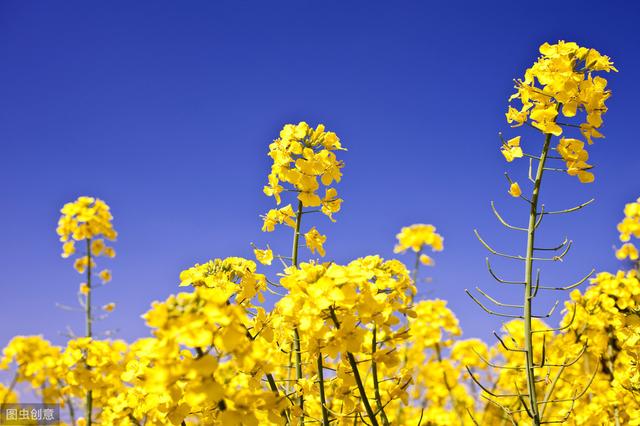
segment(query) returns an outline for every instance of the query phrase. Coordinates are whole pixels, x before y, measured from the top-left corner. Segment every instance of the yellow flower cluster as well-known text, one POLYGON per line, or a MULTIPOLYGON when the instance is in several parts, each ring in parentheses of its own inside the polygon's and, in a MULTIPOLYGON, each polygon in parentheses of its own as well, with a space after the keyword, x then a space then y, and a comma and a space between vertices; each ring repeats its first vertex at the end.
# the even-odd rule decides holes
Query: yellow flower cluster
MULTIPOLYGON (((296 124, 288 124, 281 130, 280 135, 269 147, 269 155, 273 161, 271 172, 268 177, 269 184, 264 187, 264 194, 275 197, 277 204, 281 204, 281 193, 287 189, 298 193, 298 199, 303 207, 321 207, 321 211, 331 219, 333 214, 340 210, 342 200, 338 198, 336 189, 329 186, 334 182, 341 182, 343 163, 337 159, 334 151, 343 149, 340 140, 334 132, 325 131, 324 125, 320 124, 314 129, 304 122, 296 124), (324 197, 319 195, 320 183, 325 187, 324 197), (288 184, 290 188, 285 188, 281 183, 288 184)), ((272 211, 266 215, 265 222, 282 217, 272 211)), ((263 230, 273 230, 271 226, 266 226, 263 230)), ((276 220, 276 223, 283 223, 285 220, 276 220)))
POLYGON ((566 303, 568 312, 562 323, 570 329, 563 340, 565 342, 578 342, 586 347, 585 357, 580 364, 570 367, 573 378, 588 374, 584 369, 587 364, 597 369, 596 377, 589 390, 589 397, 581 399, 576 407, 576 424, 583 425, 597 424, 593 416, 597 414, 601 418, 617 419, 617 424, 640 425, 640 408, 635 401, 640 384, 640 378, 637 374, 637 362, 640 349, 640 318, 637 313, 640 308, 640 281, 636 270, 627 271, 619 271, 615 274, 601 273, 594 278, 591 285, 584 293, 574 290, 571 295, 572 303, 566 303), (572 314, 573 310, 577 311, 574 319, 572 314))
POLYGON ((394 249, 394 253, 403 253, 409 249, 410 249, 417 253, 424 249, 426 246, 430 247, 434 251, 439 251, 443 250, 443 237, 437 233, 435 226, 428 224, 414 224, 414 225, 403 227, 396 237, 397 237, 398 242, 394 249))
MULTIPOLYGON (((600 76, 593 76, 597 72, 617 71, 608 57, 600 54, 597 50, 578 46, 576 43, 560 41, 556 44, 543 44, 540 48, 541 57, 525 73, 524 80, 518 80, 516 86, 517 91, 508 101, 518 99, 522 106, 518 109, 510 105, 506 115, 507 121, 515 127, 528 123, 545 134, 559 136, 564 133, 562 126, 569 125, 579 127, 583 137, 591 144, 594 138, 604 137, 598 130, 602 125, 602 116, 607 110, 605 103, 612 93, 606 89, 607 80, 600 76), (586 121, 576 124, 558 122, 559 112, 566 118, 574 118, 578 111, 585 111, 586 121)), ((589 156, 584 149, 584 143, 576 139, 566 139, 563 138, 557 147, 566 163, 569 175, 577 175, 581 182, 586 183, 593 181, 593 175, 585 171, 592 167, 585 163, 589 156)), ((514 138, 507 143, 503 143, 502 152, 508 162, 522 156, 518 139, 514 138)))
MULTIPOLYGON (((334 156, 341 146, 336 134, 304 124, 287 125, 269 149, 273 164, 265 192, 279 203, 286 188, 298 194, 298 209, 289 205, 267 212, 262 229, 270 233, 280 223, 294 228, 292 257, 275 256, 271 248, 253 250, 258 262, 269 266, 275 258, 292 261, 271 281, 252 260, 238 257, 217 258, 181 271, 178 285, 185 290, 154 303, 143 317, 153 334, 130 343, 86 337, 70 339, 64 347, 57 347, 39 336, 15 337, 2 352, 0 370, 14 369, 14 383, 25 383, 46 401, 68 408, 74 426, 95 424, 133 426, 150 425, 284 425, 318 423, 324 425, 411 425, 532 424, 523 399, 528 385, 523 369, 523 350, 532 336, 533 390, 551 403, 539 403, 543 422, 558 422, 571 413, 571 425, 640 424, 640 282, 637 270, 598 274, 584 293, 574 291, 557 329, 534 317, 531 334, 520 317, 504 324, 496 345, 490 346, 478 339, 461 340, 461 324, 443 299, 418 300, 416 283, 420 264, 434 264, 424 250, 443 251, 443 238, 433 225, 419 224, 403 227, 397 235, 396 253, 411 251, 417 255, 413 275, 403 263, 371 255, 343 264, 313 261, 299 262, 300 236, 313 255, 325 256, 325 237, 314 226, 300 232, 303 214, 321 211, 331 219, 342 203, 331 184, 341 178, 342 163, 334 156), (272 308, 265 308, 264 292, 279 295, 272 308), (73 406, 88 400, 83 416, 74 418, 73 406), (498 405, 484 401, 495 393, 506 395, 498 405), (323 199, 318 194, 320 184, 327 187, 323 199)), ((614 70, 607 58, 569 43, 541 47, 543 58, 527 73, 518 93, 526 108, 509 113, 523 123, 530 118, 541 131, 556 132, 555 116, 548 112, 561 104, 565 115, 585 108, 588 125, 597 130, 605 95, 597 93, 590 71, 614 70)), ((89 299, 91 287, 89 279, 95 256, 114 254, 104 241, 116 238, 108 206, 99 200, 83 197, 63 208, 58 231, 68 256, 74 254, 76 241, 86 240, 87 252, 77 260, 76 269, 89 275, 82 291, 89 299)), ((583 142, 562 137, 557 149, 570 171, 583 182, 589 179, 583 142)), ((640 236, 640 200, 625 207, 625 218, 618 227, 623 241, 640 236)), ((509 162, 524 155, 518 136, 504 143, 502 153, 509 162)), ((12 386, 0 385, 1 402, 18 401, 12 386)), ((518 184, 511 181, 510 195, 522 196, 518 184)), ((114 302, 102 305, 103 314, 116 308, 114 302)), ((108 270, 99 273, 105 283, 112 277, 108 270)), ((87 302, 87 323, 91 324, 91 309, 87 302)))
MULTIPOLYGON (((112 225, 112 217, 109 206, 102 200, 91 197, 81 196, 76 201, 65 204, 61 210, 61 216, 58 222, 57 232, 63 245, 62 257, 67 258, 76 254, 76 242, 85 241, 85 251, 74 262, 74 267, 78 273, 83 274, 87 271, 93 270, 96 266, 95 258, 100 256, 115 257, 115 251, 113 247, 106 245, 105 240, 113 241, 118 236, 112 225)), ((97 274, 104 284, 112 279, 111 271, 104 269, 97 274)), ((90 292, 90 283, 82 283, 79 290, 81 294, 86 295, 90 292)))
POLYGON ((586 170, 592 169, 592 166, 586 163, 589 157, 588 153, 584 148, 584 142, 577 139, 567 138, 561 138, 556 149, 566 163, 567 173, 571 176, 577 176, 581 183, 589 183, 594 181, 594 175, 586 170))
POLYGON ((313 341, 311 351, 321 349, 335 358, 339 352, 347 348, 352 352, 361 352, 364 343, 365 327, 369 324, 388 330, 398 323, 397 312, 412 314, 408 303, 410 296, 417 291, 409 278, 407 268, 396 260, 385 261, 378 256, 369 256, 354 261, 344 266, 332 263, 326 264, 302 263, 299 268, 290 267, 279 282, 289 293, 277 302, 275 308, 278 319, 274 319, 276 327, 296 326, 313 341))
POLYGON ((65 204, 61 211, 62 214, 58 222, 57 232, 63 245, 63 257, 69 257, 76 252, 75 241, 92 240, 93 255, 97 256, 104 255, 110 257, 115 257, 115 252, 112 247, 107 247, 102 239, 95 240, 95 238, 102 238, 113 241, 117 237, 117 233, 113 228, 111 221, 113 219, 108 205, 101 200, 90 197, 83 196, 78 198, 75 202, 65 204))
POLYGON ((256 262, 238 257, 230 257, 228 258, 211 260, 204 264, 198 264, 180 273, 180 286, 208 287, 219 293, 219 297, 228 299, 234 295, 237 302, 243 304, 251 304, 254 298, 263 301, 263 292, 266 288, 266 279, 264 275, 256 273, 256 262))
POLYGON ((632 243, 628 243, 631 237, 640 238, 640 197, 634 202, 626 204, 624 210, 624 219, 616 226, 620 234, 620 241, 624 243, 616 252, 617 258, 621 260, 628 258, 633 261, 637 261, 639 258, 638 248, 632 243))
POLYGON ((436 232, 436 228, 432 225, 428 224, 414 224, 403 228, 396 236, 398 242, 394 248, 394 253, 403 253, 410 249, 416 253, 418 262, 431 267, 435 264, 431 257, 423 253, 425 247, 430 247, 432 251, 442 251, 444 238, 436 232))

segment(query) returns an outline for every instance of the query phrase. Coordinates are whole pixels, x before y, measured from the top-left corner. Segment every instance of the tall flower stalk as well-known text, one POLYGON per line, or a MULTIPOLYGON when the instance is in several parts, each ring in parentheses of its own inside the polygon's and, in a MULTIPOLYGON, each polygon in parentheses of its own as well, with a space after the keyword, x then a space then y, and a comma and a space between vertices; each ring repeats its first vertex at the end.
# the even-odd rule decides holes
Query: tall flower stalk
MULTIPOLYGON (((94 335, 93 331, 92 292, 95 286, 92 273, 96 265, 94 258, 100 256, 115 257, 115 250, 105 244, 105 240, 115 241, 117 234, 112 225, 112 216, 108 205, 101 200, 90 197, 79 197, 75 202, 67 203, 61 210, 62 214, 58 223, 57 232, 63 245, 63 251, 62 256, 66 258, 73 256, 76 252, 76 242, 83 242, 85 246, 85 253, 76 259, 74 265, 77 272, 86 274, 86 281, 80 285, 79 294, 80 303, 84 309, 85 319, 85 336, 90 342, 94 335)), ((93 395, 92 388, 87 388, 85 399, 85 419, 88 426, 92 425, 93 413, 93 395)), ((111 280, 111 271, 104 269, 97 274, 104 284, 111 280)), ((104 311, 111 312, 116 304, 110 303, 103 307, 104 311)), ((86 360, 88 354, 85 350, 85 367, 88 371, 92 368, 86 360)))
MULTIPOLYGON (((268 185, 264 187, 264 193, 275 198, 277 204, 281 204, 281 194, 285 191, 297 193, 297 206, 295 212, 290 204, 280 209, 272 209, 264 217, 263 231, 272 232, 277 224, 285 224, 294 228, 291 257, 289 267, 298 269, 300 240, 303 214, 321 212, 333 221, 333 214, 340 210, 342 200, 337 197, 337 191, 328 185, 341 180, 343 163, 336 158, 334 151, 343 149, 339 139, 334 132, 326 132, 323 124, 314 129, 303 121, 296 125, 290 124, 284 126, 279 137, 270 146, 269 156, 273 159, 272 169, 268 177, 268 185), (321 184, 326 187, 324 197, 317 194, 321 184), (281 183, 286 184, 289 188, 282 187, 281 183)), ((319 391, 321 403, 323 425, 329 426, 329 413, 327 408, 324 378, 323 354, 319 351, 316 358, 319 391)), ((292 331, 293 337, 293 359, 297 382, 304 380, 300 330, 295 324, 292 331)), ((312 253, 325 254, 323 245, 327 238, 312 227, 304 236, 306 245, 312 253)), ((301 391, 297 397, 297 404, 300 412, 299 425, 305 425, 305 414, 304 395, 301 391)), ((265 250, 255 249, 256 257, 269 265, 273 256, 270 249, 265 250)))
MULTIPOLYGON (((574 43, 561 41, 554 45, 546 43, 540 47, 541 58, 526 71, 524 79, 515 81, 517 92, 509 99, 521 101, 521 109, 510 106, 506 115, 508 122, 517 127, 527 124, 542 133, 544 139, 539 154, 526 153, 523 149, 520 135, 502 142, 501 151, 508 163, 526 156, 529 160, 530 195, 525 197, 519 184, 506 175, 510 185, 508 193, 512 196, 524 200, 528 205, 528 223, 526 227, 513 226, 505 221, 492 202, 492 209, 501 224, 511 230, 526 232, 527 237, 525 255, 515 255, 502 253, 494 249, 476 232, 478 239, 493 255, 524 262, 524 281, 503 280, 494 273, 487 258, 488 271, 499 283, 521 285, 523 289, 523 304, 503 303, 478 288, 480 294, 500 309, 519 310, 518 315, 489 308, 468 290, 467 294, 490 315, 521 319, 524 332, 524 347, 510 347, 496 334, 505 350, 521 353, 524 359, 521 367, 515 367, 524 373, 527 392, 522 392, 516 382, 511 392, 499 393, 484 387, 469 369, 471 376, 482 388, 491 402, 504 409, 513 422, 520 413, 526 413, 533 425, 567 420, 570 410, 563 419, 543 419, 544 408, 555 402, 574 401, 585 392, 579 392, 571 399, 553 399, 551 383, 547 384, 544 398, 539 398, 544 377, 536 373, 540 369, 556 367, 562 371, 577 360, 564 361, 548 360, 544 338, 541 348, 534 348, 534 334, 565 330, 568 325, 555 329, 532 329, 532 319, 551 317, 559 301, 544 315, 533 314, 534 300, 540 290, 570 290, 587 280, 593 271, 575 284, 564 286, 540 286, 540 268, 534 273, 534 262, 561 262, 573 243, 567 239, 558 246, 549 248, 536 246, 536 233, 544 216, 576 211, 588 205, 592 200, 572 208, 558 211, 546 211, 540 201, 544 172, 559 172, 578 177, 580 183, 591 183, 594 179, 584 142, 578 139, 561 136, 568 129, 577 128, 590 145, 594 138, 604 137, 598 130, 602 124, 602 115, 606 110, 605 101, 610 95, 604 78, 594 75, 600 71, 616 71, 608 57, 592 49, 581 47, 574 43), (514 400, 519 401, 520 408, 510 409, 501 400, 514 400), (584 123, 572 123, 579 110, 587 115, 584 123), (547 162, 557 160, 565 164, 549 168, 547 162), (538 256, 537 252, 553 252, 551 257, 538 256), (563 123, 559 117, 560 113, 569 121, 563 123), (535 354, 540 354, 540 362, 535 361, 535 354), (560 137, 556 144, 552 146, 555 137, 560 137), (550 155, 553 149, 559 156, 550 155), (535 165, 535 176, 531 175, 535 165)), ((497 368, 515 368, 503 366, 497 368)))

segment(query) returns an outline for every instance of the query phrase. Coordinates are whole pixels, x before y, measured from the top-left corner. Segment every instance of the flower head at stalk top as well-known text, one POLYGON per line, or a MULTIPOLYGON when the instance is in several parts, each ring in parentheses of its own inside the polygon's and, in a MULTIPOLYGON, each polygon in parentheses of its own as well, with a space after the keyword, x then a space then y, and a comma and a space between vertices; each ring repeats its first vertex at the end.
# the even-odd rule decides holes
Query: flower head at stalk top
POLYGON ((436 233, 436 227, 430 224, 414 224, 410 226, 403 227, 396 237, 397 237, 398 242, 394 249, 394 253, 403 253, 409 249, 410 249, 417 253, 421 251, 426 247, 431 247, 432 251, 439 251, 443 250, 443 238, 440 234, 436 233))
POLYGON ((251 304, 253 299, 263 300, 262 292, 266 289, 266 277, 262 274, 256 273, 257 266, 255 262, 239 257, 230 257, 223 259, 214 259, 202 264, 198 264, 180 273, 180 287, 189 286, 213 289, 222 300, 228 300, 234 295, 237 302, 244 305, 251 304))
POLYGON ((304 207, 320 207, 321 212, 333 220, 332 214, 339 211, 342 201, 338 196, 336 189, 330 186, 335 182, 340 182, 342 175, 343 162, 337 159, 335 151, 343 150, 340 140, 334 132, 326 131, 324 125, 320 124, 314 129, 304 122, 296 124, 288 124, 283 127, 278 138, 269 145, 269 155, 273 161, 268 179, 268 183, 263 190, 266 195, 274 197, 277 204, 281 204, 281 195, 283 191, 292 191, 298 193, 297 197, 304 207), (321 187, 324 187, 324 194, 320 193, 321 187))
MULTIPOLYGON (((115 251, 113 247, 106 245, 105 240, 112 241, 116 239, 117 235, 112 223, 113 217, 108 206, 104 201, 91 197, 81 196, 76 201, 65 204, 61 210, 61 216, 58 222, 57 233, 63 245, 62 258, 69 258, 76 254, 76 242, 87 241, 91 254, 91 260, 86 253, 77 257, 74 263, 74 267, 79 273, 83 273, 89 268, 93 269, 96 265, 94 259, 100 256, 115 257, 115 251)), ((110 271, 104 270, 100 272, 100 276, 104 282, 111 280, 110 271)))
MULTIPOLYGON (((509 106, 506 115, 507 120, 514 128, 527 123, 545 134, 559 136, 564 132, 562 125, 576 126, 589 145, 593 143, 593 139, 605 137, 597 130, 603 125, 602 115, 608 110, 604 102, 611 96, 611 91, 606 89, 607 80, 595 73, 617 71, 609 57, 601 54, 596 49, 581 47, 573 42, 560 41, 556 44, 543 43, 539 50, 541 55, 531 68, 526 70, 524 78, 516 81, 516 93, 510 97, 509 102, 519 99, 521 107, 509 106), (574 123, 563 123, 558 120, 560 114, 572 121, 579 111, 584 113, 584 119, 579 119, 574 123)), ((593 174, 584 171, 592 167, 585 162, 586 151, 581 146, 578 152, 560 153, 567 166, 567 174, 577 176, 583 184, 593 181, 593 174)), ((513 160, 512 152, 517 152, 517 147, 503 146, 502 151, 508 162, 513 160)), ((567 148, 559 145, 558 150, 567 148)), ((566 139, 562 140, 578 141, 576 139, 566 139)))
POLYGON ((616 252, 616 256, 620 261, 628 258, 633 261, 637 261, 640 258, 637 247, 633 243, 629 242, 632 236, 636 238, 640 238, 640 197, 634 202, 626 204, 624 210, 624 217, 621 222, 617 225, 617 229, 620 233, 619 237, 620 241, 624 243, 616 252))

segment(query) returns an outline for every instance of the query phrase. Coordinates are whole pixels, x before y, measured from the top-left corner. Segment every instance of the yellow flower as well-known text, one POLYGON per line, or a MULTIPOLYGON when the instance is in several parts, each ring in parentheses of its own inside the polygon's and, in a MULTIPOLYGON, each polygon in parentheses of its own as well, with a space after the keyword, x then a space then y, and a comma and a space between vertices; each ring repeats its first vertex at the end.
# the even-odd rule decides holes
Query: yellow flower
POLYGON ((435 261, 429 256, 425 254, 421 254, 419 258, 420 262, 424 265, 429 266, 433 266, 435 265, 435 261))
POLYGON ((636 202, 626 204, 624 210, 624 219, 616 226, 620 234, 619 239, 623 242, 629 241, 632 235, 636 238, 640 238, 640 198, 638 198, 636 202))
POLYGON ((84 273, 89 265, 89 262, 91 268, 95 268, 95 263, 92 258, 90 263, 89 259, 85 256, 75 260, 74 265, 74 267, 78 273, 84 273))
POLYGON ((271 209, 263 218, 263 223, 262 232, 272 232, 277 224, 285 224, 291 227, 295 227, 295 222, 293 219, 296 215, 292 208, 290 204, 280 209, 271 209))
POLYGON ((62 256, 63 258, 67 258, 74 254, 76 252, 75 245, 75 241, 71 240, 66 242, 63 245, 63 251, 62 256))
POLYGON ((443 237, 434 231, 436 231, 435 226, 428 224, 415 224, 410 226, 402 228, 400 232, 396 235, 398 242, 394 249, 394 253, 402 253, 410 248, 416 253, 422 250, 425 246, 429 246, 434 251, 441 251, 443 248, 443 237))
POLYGON ((567 173, 571 176, 577 176, 581 183, 589 183, 594 181, 594 175, 588 171, 593 167, 585 162, 589 157, 588 153, 584 148, 584 142, 577 139, 567 138, 561 138, 557 146, 557 150, 565 161, 567 169, 567 173))
POLYGON ((259 262, 264 265, 271 265, 274 257, 272 251, 268 246, 267 249, 262 250, 257 248, 254 248, 254 252, 255 256, 258 261, 259 262))
MULTIPOLYGON (((332 219, 331 215, 340 210, 340 200, 335 189, 328 187, 334 182, 341 182, 343 163, 338 160, 334 151, 343 149, 339 139, 335 133, 326 131, 325 126, 321 124, 315 129, 304 122, 296 124, 286 124, 280 132, 280 137, 269 145, 269 155, 273 161, 271 172, 268 176, 268 185, 264 186, 263 191, 267 196, 273 196, 279 205, 281 201, 281 192, 286 191, 297 192, 297 199, 301 202, 303 207, 313 207, 322 206, 321 211, 332 219), (318 192, 321 186, 325 187, 326 193, 325 198, 321 198, 318 192)), ((265 221, 263 232, 273 230, 273 211, 266 214, 270 222, 265 221)))
POLYGON ((616 252, 616 256, 619 260, 623 260, 627 258, 634 261, 639 259, 639 253, 637 249, 633 244, 629 243, 624 243, 616 252))
POLYGON ((317 231, 315 227, 313 227, 306 233, 304 235, 306 245, 310 250, 313 254, 317 251, 320 256, 325 257, 325 251, 323 247, 327 237, 321 234, 317 231))
POLYGON ((107 282, 111 281, 112 277, 111 271, 106 269, 101 271, 100 270, 99 276, 103 283, 107 283, 107 282))
POLYGON ((281 199, 280 194, 284 189, 283 187, 279 185, 279 180, 275 174, 271 174, 268 176, 269 186, 264 186, 263 190, 264 194, 268 196, 272 196, 276 199, 276 203, 279 205, 281 203, 281 199))
POLYGON ((107 312, 111 312, 115 309, 116 305, 116 304, 112 302, 113 303, 109 303, 103 306, 102 307, 103 310, 107 312))
POLYGON ((92 255, 96 256, 100 256, 103 252, 104 251, 106 246, 105 245, 104 240, 100 239, 93 239, 91 243, 91 251, 92 255))
POLYGON ((528 113, 525 111, 519 111, 513 107, 509 106, 506 116, 508 123, 516 123, 511 127, 518 127, 522 125, 527 121, 528 113))
POLYGON ((520 188, 518 183, 517 182, 513 182, 510 186, 509 191, 508 191, 511 196, 516 197, 520 197, 522 193, 521 188, 520 188))
POLYGON ((325 192, 325 196, 321 201, 322 205, 321 210, 332 222, 336 222, 333 218, 333 213, 339 212, 341 207, 342 199, 338 198, 337 194, 337 190, 334 188, 327 188, 325 192))
POLYGON ((89 286, 85 283, 81 283, 79 288, 79 292, 84 295, 87 295, 89 292, 89 286))
POLYGON ((501 146, 501 151, 507 162, 512 162, 515 158, 519 158, 523 157, 523 152, 520 146, 520 141, 521 137, 517 136, 509 140, 501 146))
POLYGON ((533 121, 532 125, 540 130, 544 133, 558 136, 562 133, 562 129, 555 121, 558 113, 555 105, 551 104, 537 104, 531 112, 530 116, 533 121))

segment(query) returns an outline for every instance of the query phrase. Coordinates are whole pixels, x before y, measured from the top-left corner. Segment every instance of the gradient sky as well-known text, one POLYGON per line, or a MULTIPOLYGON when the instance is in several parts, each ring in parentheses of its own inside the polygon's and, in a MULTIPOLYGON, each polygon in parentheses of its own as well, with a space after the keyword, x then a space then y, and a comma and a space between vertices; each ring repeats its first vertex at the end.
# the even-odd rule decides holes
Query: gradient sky
MULTIPOLYGON (((119 329, 117 336, 130 340, 149 333, 139 316, 155 301, 177 291, 179 271, 213 257, 252 256, 250 241, 288 253, 291 229, 263 235, 259 216, 274 203, 261 192, 270 166, 266 148, 284 123, 304 121, 336 131, 346 147, 344 178, 338 189, 345 202, 335 225, 319 217, 312 223, 328 236, 327 259, 342 262, 374 252, 389 258, 400 227, 416 222, 434 223, 445 238, 445 251, 434 255, 438 266, 428 271, 433 281, 420 287, 424 295, 448 299, 467 336, 486 336, 499 325, 464 295, 464 289, 480 285, 495 296, 520 302, 490 279, 484 266, 485 251, 472 234, 476 227, 498 248, 523 253, 524 238, 500 227, 488 205, 492 199, 515 224, 525 224, 525 207, 507 195, 506 169, 522 182, 526 162, 506 164, 500 153, 497 131, 511 137, 522 133, 525 149, 537 151, 541 136, 509 127, 503 118, 513 83, 536 58, 540 43, 566 38, 610 55, 621 72, 608 76, 613 93, 603 131, 608 136, 590 149, 597 182, 581 186, 576 179, 557 175, 546 181, 543 197, 548 209, 562 209, 595 197, 594 205, 571 216, 546 218, 540 241, 551 244, 570 236, 576 243, 566 262, 546 268, 542 279, 549 285, 575 280, 592 268, 612 271, 620 266, 612 252, 624 204, 640 196, 638 126, 640 90, 640 11, 629 2, 467 2, 227 2, 7 1, 0 1, 0 224, 1 346, 16 334, 42 334, 59 344, 66 325, 83 332, 82 314, 57 310, 55 302, 73 304, 80 279, 69 260, 62 259, 55 229, 60 207, 80 195, 93 195, 110 203, 119 235, 115 260, 98 263, 113 270, 114 281, 96 293, 97 305, 115 301, 118 309, 96 329, 119 329)), ((517 265, 496 261, 496 268, 512 279, 522 275, 517 265)), ((550 295, 539 300, 538 313, 553 301, 550 295)))

